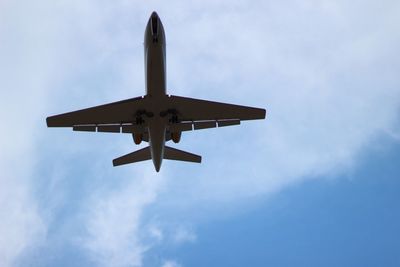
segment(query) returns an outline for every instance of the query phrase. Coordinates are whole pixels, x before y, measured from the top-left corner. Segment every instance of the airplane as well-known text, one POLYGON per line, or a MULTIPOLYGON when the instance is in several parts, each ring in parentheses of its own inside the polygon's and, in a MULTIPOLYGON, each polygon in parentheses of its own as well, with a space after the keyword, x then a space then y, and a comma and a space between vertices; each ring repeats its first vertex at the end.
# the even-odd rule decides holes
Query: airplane
POLYGON ((148 142, 149 146, 117 158, 113 160, 113 167, 152 159, 156 171, 159 172, 163 159, 201 163, 201 156, 173 148, 165 145, 166 142, 171 140, 175 143, 179 143, 182 132, 202 129, 237 125, 244 120, 265 119, 266 113, 265 109, 215 102, 166 94, 166 43, 164 27, 157 13, 153 12, 149 19, 145 30, 144 43, 145 71, 146 94, 142 96, 52 116, 46 118, 47 127, 71 127, 75 131, 121 133, 132 134, 134 142, 137 146, 143 141, 148 142))

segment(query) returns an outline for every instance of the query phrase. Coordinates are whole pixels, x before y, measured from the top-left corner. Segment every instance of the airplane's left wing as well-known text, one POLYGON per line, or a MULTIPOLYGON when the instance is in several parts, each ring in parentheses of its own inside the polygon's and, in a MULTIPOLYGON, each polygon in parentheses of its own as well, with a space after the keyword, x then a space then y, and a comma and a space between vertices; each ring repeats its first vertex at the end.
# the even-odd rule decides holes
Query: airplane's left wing
MULTIPOLYGON (((244 120, 265 119, 266 114, 266 110, 258 108, 231 104, 203 100, 170 95, 169 100, 169 106, 174 110, 176 110, 178 116, 181 121, 197 122, 199 129, 212 127, 214 121, 223 126, 228 126, 232 121, 232 125, 237 124, 236 122, 244 120)), ((196 123, 193 124, 196 130, 196 123)))
MULTIPOLYGON (((75 127, 73 126, 83 127, 86 125, 101 125, 116 124, 131 123, 135 120, 137 112, 145 109, 146 103, 146 98, 138 97, 125 100, 75 111, 53 116, 47 117, 46 121, 48 127, 75 127)), ((86 126, 89 131, 91 126, 86 126)))

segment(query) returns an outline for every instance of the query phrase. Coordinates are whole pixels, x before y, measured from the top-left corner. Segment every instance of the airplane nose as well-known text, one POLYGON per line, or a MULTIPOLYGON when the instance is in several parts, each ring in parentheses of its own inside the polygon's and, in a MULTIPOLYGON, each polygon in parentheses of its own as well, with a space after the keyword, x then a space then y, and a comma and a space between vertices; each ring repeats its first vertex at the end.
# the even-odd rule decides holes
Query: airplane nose
POLYGON ((159 19, 157 13, 154 11, 151 16, 150 20, 151 26, 151 32, 153 40, 153 43, 157 43, 158 42, 159 32, 159 19))
POLYGON ((158 15, 154 10, 151 15, 152 18, 158 18, 158 15))

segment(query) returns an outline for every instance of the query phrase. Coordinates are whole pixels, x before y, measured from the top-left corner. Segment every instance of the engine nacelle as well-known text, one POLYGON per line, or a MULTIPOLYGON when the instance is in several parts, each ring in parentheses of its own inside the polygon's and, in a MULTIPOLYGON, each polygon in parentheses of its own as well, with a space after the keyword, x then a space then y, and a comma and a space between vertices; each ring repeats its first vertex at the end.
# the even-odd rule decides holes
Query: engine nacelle
POLYGON ((179 142, 181 138, 181 132, 172 132, 171 135, 171 139, 172 139, 174 143, 179 143, 179 142))
POLYGON ((134 142, 137 146, 138 145, 142 142, 143 138, 143 134, 139 133, 134 133, 132 134, 133 136, 134 142))

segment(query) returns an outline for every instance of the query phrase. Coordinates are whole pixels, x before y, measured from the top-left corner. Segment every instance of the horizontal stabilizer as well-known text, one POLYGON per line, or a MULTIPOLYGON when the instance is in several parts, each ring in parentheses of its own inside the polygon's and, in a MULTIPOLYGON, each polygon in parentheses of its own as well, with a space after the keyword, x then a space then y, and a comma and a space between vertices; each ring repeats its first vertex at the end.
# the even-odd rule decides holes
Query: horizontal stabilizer
POLYGON ((146 147, 144 148, 131 153, 125 155, 120 157, 113 160, 113 166, 118 166, 126 164, 138 162, 147 160, 151 159, 151 156, 150 147, 146 147))
POLYGON ((174 160, 181 161, 193 162, 197 163, 201 163, 201 156, 187 152, 173 148, 166 146, 165 145, 164 152, 164 159, 174 160))

